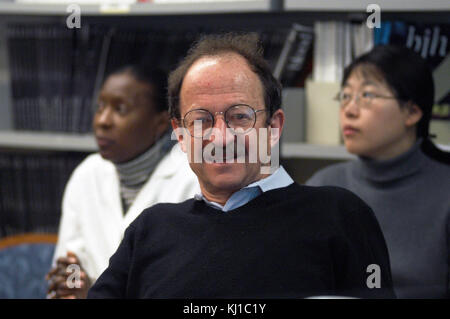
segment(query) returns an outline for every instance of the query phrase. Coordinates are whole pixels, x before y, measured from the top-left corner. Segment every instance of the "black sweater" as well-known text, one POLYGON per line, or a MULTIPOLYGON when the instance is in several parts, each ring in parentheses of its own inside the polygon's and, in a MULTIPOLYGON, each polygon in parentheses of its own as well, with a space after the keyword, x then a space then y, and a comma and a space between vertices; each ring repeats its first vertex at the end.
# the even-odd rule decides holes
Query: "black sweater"
POLYGON ((353 296, 366 298, 379 297, 393 298, 389 259, 384 239, 373 213, 365 203, 353 194, 341 188, 301 186, 295 183, 287 187, 268 191, 241 207, 225 213, 208 206, 204 202, 191 199, 179 204, 159 204, 147 209, 129 226, 117 251, 110 259, 109 266, 89 291, 88 298, 298 298, 323 295, 353 296), (367 267, 372 264, 380 265, 381 288, 368 288, 367 281, 374 284, 373 271, 367 272, 367 267))

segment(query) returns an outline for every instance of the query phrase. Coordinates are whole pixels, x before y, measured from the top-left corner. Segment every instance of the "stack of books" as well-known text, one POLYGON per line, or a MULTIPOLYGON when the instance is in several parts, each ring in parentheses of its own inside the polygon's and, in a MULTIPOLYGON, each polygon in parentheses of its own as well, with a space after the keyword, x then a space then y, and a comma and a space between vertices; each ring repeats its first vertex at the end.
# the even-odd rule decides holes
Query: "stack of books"
POLYGON ((61 211, 61 206, 63 191, 73 169, 83 160, 86 155, 81 153, 45 154, 0 153, 0 184, 2 188, 0 195, 0 239, 6 237, 24 233, 34 233, 57 234, 61 211))

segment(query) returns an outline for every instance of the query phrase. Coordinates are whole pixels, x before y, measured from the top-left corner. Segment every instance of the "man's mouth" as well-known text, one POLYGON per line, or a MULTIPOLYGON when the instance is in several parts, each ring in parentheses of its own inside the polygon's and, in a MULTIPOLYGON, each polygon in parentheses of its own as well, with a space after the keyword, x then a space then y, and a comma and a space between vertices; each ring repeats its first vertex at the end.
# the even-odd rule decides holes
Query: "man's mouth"
POLYGON ((227 154, 224 149, 223 153, 223 156, 218 158, 218 156, 216 156, 214 151, 210 154, 205 154, 204 157, 205 162, 210 163, 218 164, 235 163, 240 159, 245 159, 245 155, 244 154, 240 156, 239 156, 238 152, 232 152, 232 154, 227 154))

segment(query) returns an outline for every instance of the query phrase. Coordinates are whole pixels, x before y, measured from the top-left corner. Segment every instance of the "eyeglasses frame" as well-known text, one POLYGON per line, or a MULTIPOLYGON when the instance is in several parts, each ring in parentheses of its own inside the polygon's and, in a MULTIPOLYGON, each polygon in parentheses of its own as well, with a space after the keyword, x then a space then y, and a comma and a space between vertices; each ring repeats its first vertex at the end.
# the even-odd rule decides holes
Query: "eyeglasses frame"
MULTIPOLYGON (((201 111, 205 111, 210 114, 213 120, 211 128, 215 127, 216 121, 216 117, 219 113, 220 114, 222 115, 227 127, 234 130, 235 129, 231 127, 226 119, 226 112, 227 112, 234 107, 241 106, 246 106, 250 108, 254 113, 254 121, 251 127, 246 130, 248 130, 254 127, 256 123, 257 117, 257 113, 260 112, 269 111, 265 108, 260 110, 255 110, 254 108, 247 104, 234 104, 236 105, 232 105, 224 111, 220 111, 214 112, 214 113, 208 110, 203 108, 199 108, 190 110, 182 117, 180 119, 183 124, 183 126, 193 138, 198 138, 197 136, 193 136, 190 131, 186 126, 185 119, 187 114, 191 112, 201 110, 201 111)), ((247 132, 243 132, 244 134, 247 132)))
MULTIPOLYGON (((334 100, 339 102, 341 108, 345 107, 356 97, 355 103, 356 102, 359 108, 360 106, 360 104, 358 102, 358 101, 361 97, 362 92, 358 92, 358 94, 356 94, 344 105, 341 101, 340 96, 342 93, 342 91, 339 91, 334 98, 334 100)), ((391 99, 401 101, 400 99, 394 96, 386 96, 378 94, 372 93, 374 96, 371 100, 379 98, 382 99, 391 99)))

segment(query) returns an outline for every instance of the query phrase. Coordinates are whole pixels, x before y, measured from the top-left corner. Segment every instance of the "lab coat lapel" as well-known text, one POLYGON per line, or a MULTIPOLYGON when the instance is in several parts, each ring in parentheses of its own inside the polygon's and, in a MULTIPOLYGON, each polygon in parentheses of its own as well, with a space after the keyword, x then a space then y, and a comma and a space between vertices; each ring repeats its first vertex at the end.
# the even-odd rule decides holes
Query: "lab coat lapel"
POLYGON ((135 220, 143 210, 156 204, 159 202, 159 194, 164 183, 164 181, 174 175, 177 169, 172 160, 172 153, 176 146, 174 146, 170 152, 162 159, 153 172, 136 197, 134 202, 129 209, 123 221, 123 231, 125 231, 129 224, 135 220))
POLYGON ((120 194, 119 179, 118 175, 113 164, 108 162, 103 165, 108 165, 109 174, 101 174, 97 179, 98 186, 103 194, 99 199, 105 202, 99 204, 99 209, 102 209, 102 228, 108 232, 107 236, 113 236, 113 234, 121 234, 123 229, 123 223, 124 217, 120 194))

